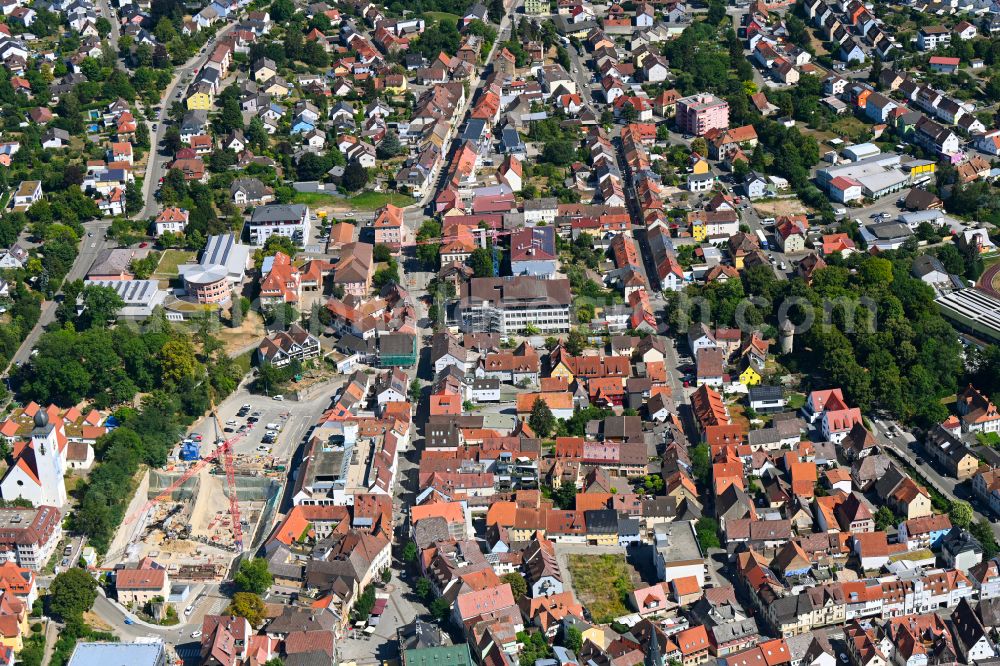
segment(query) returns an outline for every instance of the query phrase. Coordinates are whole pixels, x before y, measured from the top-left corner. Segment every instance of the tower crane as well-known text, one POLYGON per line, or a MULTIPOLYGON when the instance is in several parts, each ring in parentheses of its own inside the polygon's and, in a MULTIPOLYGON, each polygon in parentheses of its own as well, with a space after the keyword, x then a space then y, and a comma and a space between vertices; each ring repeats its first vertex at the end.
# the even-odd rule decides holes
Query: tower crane
MULTIPOLYGON (((177 479, 125 519, 124 523, 128 524, 144 514, 157 504, 170 498, 176 490, 212 462, 218 460, 225 470, 229 492, 229 509, 231 517, 234 541, 239 553, 243 548, 243 533, 235 480, 235 472, 233 452, 233 445, 244 437, 246 433, 237 433, 232 437, 223 441, 217 437, 218 447, 203 457, 191 466, 177 479)), ((213 403, 212 414, 217 431, 221 423, 213 403)))

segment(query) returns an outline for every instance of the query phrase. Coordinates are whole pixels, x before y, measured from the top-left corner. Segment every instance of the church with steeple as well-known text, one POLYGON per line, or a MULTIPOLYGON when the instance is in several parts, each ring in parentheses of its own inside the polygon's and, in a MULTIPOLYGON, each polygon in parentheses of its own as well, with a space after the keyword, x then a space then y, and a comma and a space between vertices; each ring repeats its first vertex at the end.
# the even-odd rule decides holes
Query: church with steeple
POLYGON ((64 478, 66 467, 67 438, 62 420, 58 417, 51 421, 47 409, 38 409, 34 417, 34 427, 30 434, 30 441, 15 442, 13 454, 14 460, 0 484, 0 496, 8 501, 20 498, 29 500, 35 507, 45 505, 63 509, 67 501, 67 496, 64 478))

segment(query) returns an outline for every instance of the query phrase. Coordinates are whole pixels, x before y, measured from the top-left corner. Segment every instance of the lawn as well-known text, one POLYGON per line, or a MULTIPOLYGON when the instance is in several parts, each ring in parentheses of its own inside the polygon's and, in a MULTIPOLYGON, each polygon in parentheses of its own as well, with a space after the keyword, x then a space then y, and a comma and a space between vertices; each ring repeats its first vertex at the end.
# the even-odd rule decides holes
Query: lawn
POLYGON ((378 209, 388 203, 403 207, 414 204, 415 199, 410 196, 394 192, 386 193, 382 192, 366 191, 354 196, 346 198, 322 192, 296 192, 292 199, 293 203, 305 204, 314 208, 327 207, 336 210, 341 210, 347 208, 358 211, 370 211, 378 209))
POLYGON ((411 205, 416 201, 413 197, 395 192, 389 193, 384 193, 367 191, 346 200, 354 210, 375 210, 389 203, 402 207, 411 205))
POLYGON ((457 15, 445 12, 428 11, 423 13, 423 17, 428 24, 434 24, 446 21, 456 24, 462 18, 457 15))
POLYGON ((830 130, 841 137, 856 142, 864 140, 871 135, 871 126, 852 116, 844 116, 831 124, 830 130))
POLYGON ((311 206, 339 206, 344 204, 345 198, 336 196, 322 192, 296 192, 292 199, 292 203, 305 204, 311 206))
POLYGON ((179 272, 178 268, 181 264, 193 262, 196 257, 196 252, 192 251, 172 249, 167 249, 162 253, 161 258, 156 270, 153 274, 154 278, 168 279, 178 276, 179 272))
POLYGON ((806 401, 806 396, 801 393, 792 393, 788 398, 788 408, 796 411, 800 409, 805 405, 806 401))
POLYGON ((589 555, 571 554, 568 558, 568 566, 572 576, 573 587, 581 604, 589 609, 596 624, 605 623, 630 612, 626 600, 630 592, 643 582, 633 567, 628 564, 624 555, 589 555))

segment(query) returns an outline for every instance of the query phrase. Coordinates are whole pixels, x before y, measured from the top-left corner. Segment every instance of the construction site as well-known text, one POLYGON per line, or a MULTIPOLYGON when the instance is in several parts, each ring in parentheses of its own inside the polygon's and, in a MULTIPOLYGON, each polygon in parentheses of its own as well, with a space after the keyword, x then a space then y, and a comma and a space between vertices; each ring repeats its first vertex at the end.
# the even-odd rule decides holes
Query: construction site
POLYGON ((239 465, 230 453, 176 465, 165 470, 151 470, 145 474, 105 560, 106 567, 150 557, 167 567, 173 578, 205 581, 222 578, 235 557, 246 551, 252 551, 266 535, 280 501, 285 474, 240 456, 239 465))

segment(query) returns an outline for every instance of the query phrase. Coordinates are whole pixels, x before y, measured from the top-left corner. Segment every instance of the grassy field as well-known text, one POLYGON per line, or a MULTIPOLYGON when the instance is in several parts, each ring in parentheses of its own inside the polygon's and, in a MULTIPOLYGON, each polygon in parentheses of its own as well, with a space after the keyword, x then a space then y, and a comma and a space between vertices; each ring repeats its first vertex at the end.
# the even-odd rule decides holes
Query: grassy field
POLYGON ((844 116, 831 124, 831 130, 837 135, 843 138, 856 142, 863 140, 866 136, 870 136, 871 127, 856 117, 850 116, 844 116))
POLYGON ((429 24, 434 24, 447 21, 453 24, 457 24, 461 17, 457 15, 445 12, 428 11, 423 13, 424 20, 429 24))
POLYGON ((637 585, 641 584, 641 579, 633 567, 628 564, 624 555, 590 555, 570 554, 568 560, 568 566, 572 576, 573 586, 580 603, 589 609, 596 623, 605 623, 630 612, 625 602, 628 595, 637 585))
POLYGON ((305 204, 311 206, 336 206, 343 205, 345 198, 335 196, 322 192, 296 192, 292 199, 292 203, 305 204))
POLYGON ((394 205, 403 207, 413 204, 415 199, 410 196, 393 192, 394 193, 388 193, 372 192, 370 191, 359 194, 346 200, 354 210, 375 210, 389 203, 394 205))
POLYGON ((305 204, 314 208, 327 207, 335 210, 348 208, 353 210, 364 211, 375 210, 389 203, 399 206, 406 206, 411 204, 415 201, 412 197, 402 194, 393 192, 389 193, 367 191, 348 198, 334 196, 323 192, 296 192, 292 200, 293 203, 305 204))
POLYGON ((192 251, 172 249, 168 249, 163 252, 159 263, 156 270, 153 274, 154 278, 168 279, 178 276, 178 267, 182 264, 191 262, 196 259, 197 253, 192 251))

